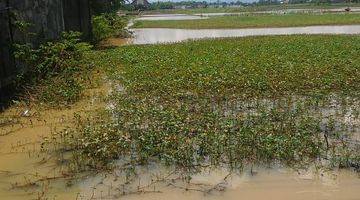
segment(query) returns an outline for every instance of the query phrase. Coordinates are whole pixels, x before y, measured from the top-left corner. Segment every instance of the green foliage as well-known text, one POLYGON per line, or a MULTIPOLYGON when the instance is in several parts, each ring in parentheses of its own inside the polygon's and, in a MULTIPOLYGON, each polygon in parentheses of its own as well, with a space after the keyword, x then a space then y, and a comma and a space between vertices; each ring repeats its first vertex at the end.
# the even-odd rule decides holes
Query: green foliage
POLYGON ((109 37, 111 37, 113 31, 107 19, 104 15, 99 15, 101 16, 94 16, 92 20, 93 35, 95 40, 96 41, 100 41, 109 37))
POLYGON ((154 3, 150 5, 150 9, 173 9, 175 7, 176 3, 174 2, 169 2, 171 1, 165 2, 159 2, 161 1, 154 3))
POLYGON ((13 24, 20 32, 25 33, 32 24, 24 21, 16 20, 15 20, 13 24))
POLYGON ((97 15, 104 13, 114 13, 124 6, 125 1, 123 0, 90 0, 91 10, 97 15))
POLYGON ((316 36, 300 35, 301 36, 251 37, 235 39, 191 41, 183 43, 166 45, 141 45, 119 48, 108 52, 106 58, 113 61, 126 66, 117 77, 115 71, 113 75, 122 80, 130 94, 165 95, 169 97, 178 98, 188 93, 198 96, 209 96, 219 99, 234 96, 246 98, 254 98, 275 97, 287 95, 327 95, 333 92, 358 96, 360 89, 360 60, 359 53, 360 36, 316 36))
POLYGON ((115 111, 117 117, 115 122, 109 123, 107 118, 95 122, 86 120, 80 121, 78 129, 67 131, 65 136, 68 147, 76 150, 75 155, 85 161, 84 166, 89 165, 93 167, 103 166, 117 159, 128 158, 132 156, 132 163, 145 164, 156 158, 163 163, 189 169, 196 170, 196 163, 203 164, 210 164, 215 166, 226 165, 235 169, 239 169, 248 163, 255 164, 269 164, 277 162, 290 166, 300 165, 316 160, 324 151, 324 146, 320 136, 319 122, 315 118, 307 116, 305 111, 300 108, 295 110, 275 108, 261 111, 260 107, 255 109, 258 113, 246 115, 239 113, 233 116, 224 115, 225 110, 216 110, 206 107, 206 102, 181 102, 181 108, 163 104, 163 110, 157 105, 149 101, 139 102, 131 102, 121 100, 115 111))
POLYGON ((345 166, 356 165, 358 160, 347 141, 352 129, 356 130, 358 117, 353 111, 359 109, 359 52, 360 36, 277 36, 275 37, 253 37, 249 38, 193 41, 177 44, 128 46, 96 53, 99 64, 108 68, 109 76, 116 85, 110 98, 111 110, 98 114, 93 118, 78 118, 77 127, 68 129, 56 136, 63 150, 73 150, 73 160, 80 169, 108 167, 111 163, 119 160, 132 165, 145 165, 154 161, 196 172, 204 166, 224 166, 238 170, 248 164, 280 164, 292 167, 301 167, 331 159, 334 166, 345 166), (350 116, 354 118, 347 124, 346 119, 350 116), (338 147, 339 142, 344 146, 338 147))
POLYGON ((28 44, 15 44, 15 51, 14 56, 26 66, 26 70, 21 76, 20 74, 17 82, 18 86, 24 89, 34 90, 36 93, 36 99, 51 105, 65 104, 72 103, 78 99, 82 91, 81 76, 78 75, 84 71, 84 64, 82 60, 85 52, 90 50, 91 46, 80 41, 80 33, 74 32, 64 32, 60 40, 53 42, 48 42, 39 46, 39 48, 34 49, 28 44))
POLYGON ((127 24, 128 21, 126 17, 122 17, 115 14, 102 14, 104 15, 94 16, 92 19, 93 33, 95 42, 98 42, 107 38, 112 37, 127 37, 129 34, 125 28, 127 24))

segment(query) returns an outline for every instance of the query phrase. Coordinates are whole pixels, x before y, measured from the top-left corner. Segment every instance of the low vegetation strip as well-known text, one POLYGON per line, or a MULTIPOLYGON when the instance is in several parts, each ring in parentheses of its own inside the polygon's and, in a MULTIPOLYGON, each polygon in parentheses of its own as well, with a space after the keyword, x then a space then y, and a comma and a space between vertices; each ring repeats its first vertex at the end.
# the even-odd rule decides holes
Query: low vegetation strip
POLYGON ((354 7, 360 7, 360 3, 346 3, 326 4, 304 3, 302 4, 298 4, 276 5, 258 5, 239 7, 210 7, 202 8, 180 9, 159 9, 143 11, 144 14, 187 14, 210 13, 225 13, 244 12, 267 11, 271 11, 291 9, 343 9, 349 7, 353 8, 354 7))
POLYGON ((322 25, 339 25, 360 24, 360 14, 352 14, 349 13, 345 14, 295 14, 273 15, 269 14, 259 15, 253 15, 253 14, 237 16, 227 16, 211 17, 207 19, 189 20, 175 20, 143 21, 138 21, 134 24, 134 28, 170 28, 193 29, 201 29, 224 28, 245 28, 268 27, 290 27, 299 26, 322 25))
POLYGON ((349 143, 352 134, 359 129, 359 121, 360 62, 359 58, 360 36, 314 36, 254 37, 196 41, 166 45, 148 45, 123 47, 94 53, 94 60, 107 69, 110 78, 114 83, 113 93, 109 98, 110 110, 97 113, 94 117, 78 118, 78 126, 61 132, 60 136, 55 136, 60 152, 68 152, 72 150, 75 169, 101 168, 125 162, 124 168, 134 171, 135 166, 158 162, 177 167, 193 173, 207 166, 224 166, 239 170, 244 166, 250 164, 271 164, 276 163, 293 167, 301 167, 315 163, 329 166, 354 167, 359 166, 360 157, 357 144, 349 143))

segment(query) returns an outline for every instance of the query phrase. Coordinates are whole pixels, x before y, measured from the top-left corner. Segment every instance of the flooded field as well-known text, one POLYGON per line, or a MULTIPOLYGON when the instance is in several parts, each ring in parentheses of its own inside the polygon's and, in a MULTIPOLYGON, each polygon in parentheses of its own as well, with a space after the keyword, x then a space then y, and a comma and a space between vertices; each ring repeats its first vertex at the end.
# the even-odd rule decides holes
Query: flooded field
MULTIPOLYGON (((134 200, 186 200, 239 200, 359 200, 360 194, 359 166, 350 157, 336 168, 330 164, 333 157, 350 141, 357 147, 360 141, 358 88, 357 72, 354 68, 358 67, 358 39, 355 35, 360 34, 360 25, 339 26, 316 26, 277 28, 205 29, 200 30, 155 28, 133 29, 134 37, 130 39, 111 38, 100 45, 123 47, 93 52, 94 65, 105 65, 98 68, 107 72, 106 83, 98 88, 87 90, 84 99, 71 106, 59 109, 45 108, 17 103, 0 115, 0 200, 46 199, 63 200, 123 199, 134 200), (249 38, 201 41, 162 45, 158 43, 176 43, 189 40, 227 37, 245 37, 249 38), (290 35, 317 35, 316 37, 283 36, 258 39, 247 36, 290 35), (309 165, 291 168, 291 163, 303 160, 309 165), (99 113, 108 112, 112 117, 93 116, 94 112, 99 113), (105 165, 109 162, 115 165, 109 170, 105 165), (158 44, 141 46, 132 44, 158 44)), ((194 15, 144 15, 136 20, 189 20, 229 14, 224 12, 194 15)), ((309 12, 301 9, 285 12, 309 12)), ((332 8, 331 12, 341 12, 332 8)))
MULTIPOLYGON (((128 46, 108 50, 107 58, 110 64, 122 59, 121 73, 111 73, 117 81, 128 80, 116 88, 119 93, 112 98, 113 116, 117 119, 115 124, 110 122, 92 132, 83 131, 83 127, 78 128, 78 133, 84 136, 81 141, 85 143, 97 143, 102 140, 104 130, 110 130, 115 138, 91 150, 96 151, 106 149, 104 157, 120 152, 150 163, 144 166, 135 164, 136 176, 127 184, 125 172, 120 170, 108 175, 88 179, 83 185, 90 185, 96 189, 82 192, 81 198, 87 199, 93 196, 100 198, 148 199, 237 199, 241 196, 245 199, 304 199, 337 200, 357 199, 359 183, 358 174, 350 170, 329 169, 320 167, 330 161, 329 157, 311 162, 316 164, 308 170, 298 170, 275 166, 271 168, 261 167, 250 170, 248 166, 234 164, 236 169, 244 167, 242 171, 235 171, 230 176, 228 171, 215 168, 206 168, 206 164, 212 162, 217 163, 218 159, 226 165, 238 161, 247 163, 262 156, 271 158, 300 159, 310 156, 320 148, 313 141, 323 142, 322 137, 318 138, 314 135, 326 133, 332 138, 338 131, 346 139, 353 140, 356 146, 359 133, 359 119, 356 111, 359 105, 357 99, 334 97, 323 101, 313 96, 308 99, 295 97, 291 100, 282 102, 280 98, 244 101, 240 96, 273 94, 280 91, 296 91, 302 94, 313 91, 318 94, 326 91, 330 82, 331 88, 341 84, 341 89, 357 87, 349 76, 358 73, 353 69, 357 62, 341 62, 354 57, 358 38, 353 36, 316 35, 318 36, 287 36, 194 41, 184 43, 160 45, 128 46), (157 165, 155 161, 170 159, 171 163, 178 161, 182 163, 197 163, 199 168, 203 166, 208 170, 182 176, 167 168, 157 165), (321 130, 308 128, 313 125, 312 116, 319 120, 321 130), (121 141, 122 147, 118 149, 111 145, 111 141, 121 141), (303 117, 309 121, 294 126, 292 122, 302 121, 303 117), (293 151, 301 153, 299 157, 284 153, 293 151), (316 70, 328 72, 326 76, 319 76, 316 70), (127 153, 130 146, 125 144, 130 141, 135 147, 127 153), (345 77, 341 75, 343 69, 350 70, 345 77), (293 112, 298 105, 303 112, 293 112), (246 124, 250 124, 251 131, 247 132, 246 124), (328 55, 330 59, 317 59, 328 55), (220 65, 225 70, 218 73, 220 65), (290 62, 285 62, 289 57, 294 59, 290 62), (332 79, 336 77, 344 78, 348 80, 332 79), (273 118, 269 119, 270 113, 275 113, 273 118), (334 122, 335 132, 330 130, 334 122), (343 133, 340 127, 346 123, 343 133), (333 67, 341 63, 342 68, 333 67), (280 110, 267 110, 275 107, 280 110), (353 138, 346 137, 348 132, 353 138), (309 137, 302 137, 310 133, 309 137), (222 156, 217 157, 219 151, 222 156), (123 132, 129 133, 122 136, 123 132)), ((118 163, 123 169, 123 163, 128 163, 130 158, 126 157, 118 163)), ((333 148, 341 147, 340 143, 335 142, 333 148)), ((79 150, 87 147, 79 144, 79 150)))
MULTIPOLYGON (((9 200, 47 199, 64 200, 117 199, 140 200, 162 200, 170 199, 179 200, 183 199, 198 200, 206 199, 215 200, 225 199, 234 200, 239 198, 257 200, 269 199, 280 200, 300 200, 304 199, 311 200, 357 200, 359 196, 360 180, 357 174, 348 170, 330 171, 296 171, 280 168, 256 168, 251 171, 247 169, 240 173, 230 175, 224 170, 218 170, 206 171, 192 177, 191 182, 184 182, 175 175, 168 176, 172 172, 162 167, 155 167, 148 169, 144 169, 132 183, 124 185, 126 176, 120 172, 112 172, 108 174, 88 175, 81 179, 72 181, 66 178, 65 172, 54 159, 40 154, 40 147, 42 136, 46 136, 55 129, 60 129, 71 121, 71 116, 75 110, 50 111, 31 127, 27 127, 16 131, 10 135, 1 137, 0 172, 0 199, 9 200), (168 177, 163 181, 161 177, 168 177)), ((81 110, 85 108, 82 106, 77 106, 81 110)), ((35 119, 31 116, 28 121, 35 119)))
POLYGON ((127 44, 146 44, 167 43, 171 43, 197 39, 214 38, 239 37, 255 36, 272 35, 282 35, 305 34, 360 34, 360 25, 346 25, 342 26, 319 26, 297 27, 273 28, 255 28, 233 29, 181 29, 159 28, 154 28, 132 29, 130 30, 134 32, 133 38, 125 40, 123 39, 118 39, 114 38, 109 41, 109 45, 113 44, 115 46, 127 44))
POLYGON ((77 199, 78 194, 82 189, 77 185, 70 187, 65 167, 60 163, 60 159, 46 152, 42 145, 45 139, 66 127, 73 126, 76 115, 84 115, 104 106, 102 98, 107 95, 108 90, 105 86, 87 91, 85 95, 86 99, 79 102, 69 108, 56 109, 42 108, 40 106, 19 104, 14 106, 0 114, 0 195, 0 199, 5 200, 52 199, 66 200, 77 199))
POLYGON ((214 200, 227 199, 234 200, 240 198, 258 200, 268 199, 285 200, 300 200, 304 199, 313 200, 357 200, 359 195, 360 181, 357 173, 347 170, 326 171, 313 168, 309 170, 293 170, 276 166, 270 168, 258 167, 247 167, 241 172, 237 172, 230 174, 226 169, 217 169, 207 170, 193 176, 189 182, 182 175, 174 173, 173 169, 155 164, 144 168, 139 167, 139 173, 129 184, 126 174, 120 170, 107 173, 85 174, 80 178, 74 180, 67 176, 67 166, 60 162, 61 158, 54 157, 42 148, 42 141, 51 134, 59 131, 68 126, 73 126, 74 120, 74 114, 85 114, 105 105, 102 98, 109 93, 109 87, 87 91, 88 100, 79 102, 70 108, 61 110, 53 109, 44 110, 39 108, 20 105, 2 113, 3 119, 7 118, 7 125, 2 125, 0 132, 0 199, 9 200, 47 199, 64 200, 116 199, 145 200, 172 199, 176 200, 185 199, 196 200, 207 199, 214 200))

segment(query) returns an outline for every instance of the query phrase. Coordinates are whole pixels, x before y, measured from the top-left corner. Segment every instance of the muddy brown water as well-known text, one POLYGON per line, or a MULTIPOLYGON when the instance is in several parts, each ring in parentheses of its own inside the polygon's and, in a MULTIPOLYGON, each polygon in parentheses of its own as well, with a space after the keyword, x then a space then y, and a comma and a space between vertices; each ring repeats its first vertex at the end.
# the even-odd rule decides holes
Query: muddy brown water
MULTIPOLYGON (((353 178, 345 172, 338 174, 336 178, 331 177, 319 178, 295 176, 287 172, 262 170, 254 177, 246 176, 235 177, 231 182, 229 186, 229 189, 222 193, 216 193, 211 195, 207 194, 192 192, 186 192, 179 190, 164 189, 162 194, 155 193, 147 195, 130 196, 128 199, 139 200, 139 199, 148 200, 172 199, 176 200, 185 199, 197 200, 201 199, 222 200, 220 199, 233 200, 243 199, 246 200, 265 200, 263 199, 273 200, 351 200, 359 199, 359 179, 353 178)), ((209 181, 205 179, 200 181, 209 181)))
POLYGON ((169 43, 179 42, 188 40, 192 40, 210 38, 242 37, 253 36, 278 35, 310 34, 360 34, 360 25, 341 25, 337 26, 317 26, 295 27, 269 28, 255 28, 233 29, 182 29, 160 28, 142 28, 130 29, 134 33, 133 38, 129 39, 121 39, 113 38, 108 41, 108 45, 112 45, 117 46, 135 44, 146 44, 169 43))
POLYGON ((208 17, 204 17, 200 15, 196 15, 178 14, 159 14, 157 15, 140 15, 142 16, 136 19, 137 20, 143 21, 152 20, 192 20, 201 19, 205 19, 208 17))
POLYGON ((16 104, 7 110, 0 114, 0 200, 13 200, 44 199, 50 197, 49 199, 76 199, 78 194, 82 190, 76 185, 68 188, 64 169, 58 165, 58 159, 46 153, 42 153, 41 144, 45 138, 58 131, 62 130, 66 127, 71 126, 74 122, 74 114, 84 114, 100 107, 104 106, 102 98, 107 95, 108 88, 104 86, 89 90, 84 95, 84 99, 69 108, 54 109, 50 108, 44 108, 40 105, 32 105, 16 104), (53 183, 52 179, 57 180, 53 183), (56 177, 64 177, 59 179, 56 177), (35 180, 43 180, 38 182, 35 180))

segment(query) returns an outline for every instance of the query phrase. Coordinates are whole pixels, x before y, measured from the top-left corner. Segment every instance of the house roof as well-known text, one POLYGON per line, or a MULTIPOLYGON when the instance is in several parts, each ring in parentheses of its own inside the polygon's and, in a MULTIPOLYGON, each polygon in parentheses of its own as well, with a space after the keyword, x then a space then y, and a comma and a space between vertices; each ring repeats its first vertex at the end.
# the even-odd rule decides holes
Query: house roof
POLYGON ((131 3, 134 5, 149 5, 150 3, 146 0, 135 0, 131 3))

